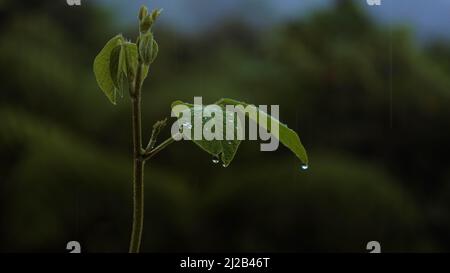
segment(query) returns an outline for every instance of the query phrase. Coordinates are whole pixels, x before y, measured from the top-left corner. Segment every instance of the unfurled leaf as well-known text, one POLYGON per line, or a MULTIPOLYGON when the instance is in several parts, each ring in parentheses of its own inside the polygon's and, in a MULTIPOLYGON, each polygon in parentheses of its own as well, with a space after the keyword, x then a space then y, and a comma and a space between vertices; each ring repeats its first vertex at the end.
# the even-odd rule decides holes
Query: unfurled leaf
MULTIPOLYGON (((258 125, 264 127, 265 129, 270 128, 270 124, 273 122, 278 124, 279 128, 279 134, 278 138, 281 143, 289 149, 299 158, 302 163, 306 166, 308 165, 308 158, 307 153, 297 133, 291 129, 285 124, 280 122, 279 120, 272 117, 266 113, 255 108, 257 112, 257 116, 266 115, 268 118, 269 123, 259 122, 260 120, 258 117, 258 121, 254 120, 256 122, 258 122, 258 125)), ((241 105, 245 107, 249 105, 247 103, 225 98, 218 101, 217 104, 228 105, 241 105)), ((251 113, 248 113, 247 116, 252 117, 251 113)))
MULTIPOLYGON (((184 131, 187 130, 189 139, 205 151, 221 160, 224 166, 229 166, 234 157, 241 141, 238 135, 246 131, 242 127, 238 115, 233 111, 228 111, 226 106, 230 105, 234 106, 241 105, 245 108, 251 111, 245 114, 257 124, 265 129, 271 128, 271 125, 278 126, 279 130, 278 138, 280 142, 292 151, 301 161, 306 166, 308 162, 307 154, 296 132, 292 130, 271 116, 255 107, 247 107, 249 104, 229 99, 222 99, 214 104, 220 108, 222 115, 217 117, 212 113, 208 113, 209 106, 204 106, 194 105, 177 101, 172 104, 172 108, 177 105, 183 105, 187 107, 191 118, 187 121, 182 119, 185 115, 178 120, 183 131, 183 135, 185 135, 184 131), (215 124, 218 117, 223 123, 223 128, 210 127, 214 128, 214 132, 222 136, 221 140, 214 139, 208 140, 202 137, 196 139, 195 133, 198 128, 195 127, 196 121, 201 121, 201 130, 208 130, 208 123, 215 124), (226 128, 234 127, 232 140, 227 140, 226 133, 226 128), (260 117, 265 117, 265 122, 261 122, 260 117)), ((216 122, 220 123, 220 120, 216 122)))
POLYGON ((124 41, 123 35, 117 35, 107 42, 103 49, 99 53, 94 60, 93 68, 96 79, 98 84, 100 88, 105 94, 112 103, 116 105, 116 94, 118 91, 115 84, 115 81, 112 76, 112 75, 116 73, 111 73, 111 54, 115 48, 121 45, 124 41))
POLYGON ((214 112, 206 106, 195 105, 184 103, 180 101, 175 101, 172 106, 180 104, 188 107, 190 112, 190 121, 179 120, 181 124, 184 135, 188 131, 189 136, 192 141, 201 148, 208 153, 222 161, 222 165, 226 167, 230 164, 234 157, 241 141, 237 137, 237 133, 240 129, 238 125, 237 117, 232 113, 227 112, 226 109, 219 106, 221 111, 222 117, 216 116, 214 112), (197 129, 206 131, 210 130, 216 134, 221 136, 221 140, 207 140, 203 138, 197 140, 195 136, 197 129), (229 140, 226 139, 226 130, 227 126, 233 126, 233 139, 229 140), (221 118, 218 122, 222 121, 222 128, 213 126, 208 130, 209 124, 215 124, 217 118, 221 118), (196 128, 194 124, 196 119, 201 123, 201 128, 196 128))

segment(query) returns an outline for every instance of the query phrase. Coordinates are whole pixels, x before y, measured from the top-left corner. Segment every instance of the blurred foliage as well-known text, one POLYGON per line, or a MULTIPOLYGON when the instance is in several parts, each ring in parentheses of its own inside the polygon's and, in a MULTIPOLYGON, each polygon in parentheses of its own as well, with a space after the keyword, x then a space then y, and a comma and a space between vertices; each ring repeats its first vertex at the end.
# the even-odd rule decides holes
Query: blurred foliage
MULTIPOLYGON (((256 142, 243 142, 242 151, 228 168, 217 166, 191 143, 175 143, 148 164, 146 175, 146 214, 143 251, 365 251, 365 243, 374 239, 382 242, 382 251, 450 251, 450 171, 449 167, 450 111, 450 46, 442 40, 422 48, 415 43, 409 30, 402 28, 387 29, 376 25, 356 6, 347 0, 333 8, 317 12, 302 20, 296 20, 259 31, 251 30, 237 21, 231 21, 208 33, 195 37, 185 37, 172 30, 157 26, 155 34, 160 44, 160 52, 144 88, 144 135, 150 135, 152 122, 170 114, 170 103, 175 100, 192 101, 193 95, 202 95, 206 104, 224 96, 262 104, 279 104, 282 119, 299 133, 310 155, 311 169, 302 173, 299 162, 284 148, 274 153, 260 153, 256 142)), ((64 251, 67 241, 80 240, 84 251, 126 251, 131 227, 131 133, 129 101, 124 99, 113 109, 97 87, 92 71, 92 61, 97 51, 115 33, 108 14, 89 4, 75 9, 66 8, 64 1, 6 1, 0 4, 0 68, 2 83, 0 97, 0 251, 64 251)), ((133 29, 124 36, 135 37, 133 29)))

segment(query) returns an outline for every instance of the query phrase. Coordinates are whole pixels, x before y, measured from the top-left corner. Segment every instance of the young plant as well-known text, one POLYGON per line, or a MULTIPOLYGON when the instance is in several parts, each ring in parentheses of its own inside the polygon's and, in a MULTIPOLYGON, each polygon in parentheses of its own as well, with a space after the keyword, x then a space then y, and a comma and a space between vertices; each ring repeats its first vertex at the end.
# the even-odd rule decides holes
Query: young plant
MULTIPOLYGON (((166 123, 166 119, 156 122, 153 126, 153 130, 148 143, 144 149, 142 138, 141 113, 141 97, 142 85, 149 72, 149 67, 154 61, 158 53, 158 45, 155 40, 152 31, 152 27, 162 10, 153 10, 150 14, 146 7, 142 6, 139 12, 139 35, 135 43, 128 41, 120 34, 109 40, 94 60, 93 70, 99 87, 113 104, 116 104, 117 96, 123 97, 124 90, 128 90, 132 108, 133 164, 133 222, 129 249, 129 253, 139 253, 143 228, 144 206, 144 165, 156 154, 175 141, 186 127, 190 130, 193 125, 182 123, 180 132, 170 137, 156 146, 157 138, 166 123)), ((277 138, 301 160, 303 169, 307 168, 308 160, 306 152, 297 134, 279 121, 254 106, 245 114, 258 125, 267 129, 272 124, 279 128, 277 138), (264 123, 258 117, 265 116, 264 123)), ((241 141, 238 137, 231 140, 203 140, 191 139, 195 144, 214 157, 213 162, 217 163, 221 160, 224 167, 228 166, 233 159, 241 141)), ((236 118, 228 119, 229 115, 235 115, 227 110, 227 106, 248 106, 247 104, 230 99, 221 99, 215 103, 224 113, 222 119, 224 127, 230 122, 238 123, 236 118)), ((177 101, 172 104, 173 108, 181 105, 190 110, 194 117, 199 112, 198 106, 177 101)), ((200 119, 203 125, 218 117, 214 116, 207 118, 200 119)), ((200 111, 203 112, 205 108, 200 105, 200 111)))

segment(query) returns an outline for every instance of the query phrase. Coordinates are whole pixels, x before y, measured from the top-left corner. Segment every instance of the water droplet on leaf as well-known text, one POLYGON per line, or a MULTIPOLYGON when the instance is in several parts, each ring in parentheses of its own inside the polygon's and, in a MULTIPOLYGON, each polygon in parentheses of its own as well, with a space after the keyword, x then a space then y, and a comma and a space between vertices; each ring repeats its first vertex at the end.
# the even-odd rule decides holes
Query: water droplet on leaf
POLYGON ((216 156, 214 156, 212 160, 213 163, 215 164, 219 163, 219 158, 216 156))
POLYGON ((191 129, 192 127, 191 123, 187 122, 185 122, 181 125, 184 127, 188 129, 191 129))
POLYGON ((302 164, 301 166, 301 170, 305 171, 306 170, 310 167, 306 164, 302 164))

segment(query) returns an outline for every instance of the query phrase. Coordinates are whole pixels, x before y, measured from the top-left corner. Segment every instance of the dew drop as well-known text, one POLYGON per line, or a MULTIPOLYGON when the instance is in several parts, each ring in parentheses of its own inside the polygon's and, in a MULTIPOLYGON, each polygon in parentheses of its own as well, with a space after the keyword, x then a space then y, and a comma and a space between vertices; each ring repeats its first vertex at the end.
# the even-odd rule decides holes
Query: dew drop
POLYGON ((219 158, 216 156, 214 156, 212 160, 213 163, 215 164, 219 163, 219 158))
POLYGON ((187 122, 185 122, 181 125, 184 127, 188 129, 191 129, 192 127, 191 123, 187 122))
POLYGON ((224 163, 223 162, 222 167, 226 168, 228 166, 224 163))
POLYGON ((301 170, 304 171, 308 170, 309 166, 306 164, 302 164, 301 166, 301 170))

